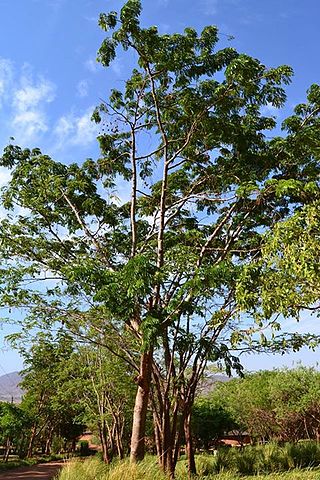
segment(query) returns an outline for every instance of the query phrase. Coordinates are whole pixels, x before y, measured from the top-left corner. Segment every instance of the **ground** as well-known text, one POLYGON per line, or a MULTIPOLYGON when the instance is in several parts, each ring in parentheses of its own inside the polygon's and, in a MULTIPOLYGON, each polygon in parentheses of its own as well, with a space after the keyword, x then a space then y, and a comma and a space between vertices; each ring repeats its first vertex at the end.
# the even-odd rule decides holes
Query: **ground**
POLYGON ((63 461, 49 462, 51 463, 39 464, 28 467, 24 467, 10 471, 0 473, 0 480, 52 480, 59 470, 60 470, 64 463, 63 461))

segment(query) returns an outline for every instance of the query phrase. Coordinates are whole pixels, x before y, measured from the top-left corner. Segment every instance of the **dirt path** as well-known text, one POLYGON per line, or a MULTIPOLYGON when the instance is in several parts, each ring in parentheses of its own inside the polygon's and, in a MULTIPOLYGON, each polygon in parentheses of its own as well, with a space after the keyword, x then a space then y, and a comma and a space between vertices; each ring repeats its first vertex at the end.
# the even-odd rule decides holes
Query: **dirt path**
POLYGON ((0 480, 52 480, 64 464, 63 460, 44 464, 39 464, 29 467, 24 467, 6 472, 0 473, 0 480))

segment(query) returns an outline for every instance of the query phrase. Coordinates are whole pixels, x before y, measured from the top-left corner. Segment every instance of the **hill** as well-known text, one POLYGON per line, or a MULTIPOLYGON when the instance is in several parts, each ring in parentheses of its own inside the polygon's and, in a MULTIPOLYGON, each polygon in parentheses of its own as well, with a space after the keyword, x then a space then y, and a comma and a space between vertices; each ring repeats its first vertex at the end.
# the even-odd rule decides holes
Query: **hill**
POLYGON ((13 372, 0 376, 0 401, 12 401, 15 403, 19 403, 21 400, 23 394, 23 390, 18 386, 22 380, 21 375, 17 372, 13 372))
POLYGON ((212 374, 205 377, 200 384, 197 390, 198 395, 207 395, 213 391, 216 385, 222 382, 228 382, 232 378, 222 374, 212 374))

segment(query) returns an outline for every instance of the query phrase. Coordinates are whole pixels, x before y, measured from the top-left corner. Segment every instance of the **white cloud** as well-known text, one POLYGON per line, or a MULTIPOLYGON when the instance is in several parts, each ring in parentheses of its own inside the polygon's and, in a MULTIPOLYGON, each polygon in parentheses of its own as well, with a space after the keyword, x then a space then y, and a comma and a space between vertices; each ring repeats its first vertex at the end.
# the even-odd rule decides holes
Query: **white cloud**
POLYGON ((94 22, 96 25, 98 22, 98 16, 85 16, 83 17, 86 21, 90 22, 94 22))
MULTIPOLYGON (((16 143, 23 147, 36 145, 53 152, 75 146, 87 147, 97 139, 98 127, 90 120, 94 108, 90 107, 85 111, 74 113, 68 109, 67 113, 61 113, 57 120, 53 118, 54 113, 50 113, 49 106, 56 98, 56 86, 48 79, 34 73, 32 66, 24 65, 18 69, 8 60, 0 58, 0 108, 0 121, 2 126, 0 140, 0 150, 8 143, 10 137, 14 137, 16 143)), ((88 79, 82 79, 77 86, 76 91, 79 97, 87 97, 89 89, 89 83, 88 79)), ((0 187, 2 184, 2 173, 0 169, 0 187)))
POLYGON ((24 76, 21 80, 22 87, 18 89, 14 92, 13 105, 17 110, 21 112, 25 112, 33 109, 38 106, 42 102, 49 103, 53 101, 55 97, 55 86, 50 82, 42 78, 36 84, 32 84, 32 80, 25 77, 24 76))
POLYGON ((54 133, 56 137, 56 147, 61 148, 67 145, 82 146, 87 146, 96 139, 98 132, 98 128, 96 124, 90 120, 94 107, 89 107, 86 112, 81 115, 77 116, 73 113, 60 117, 54 129, 54 133))
POLYGON ((79 97, 86 97, 88 94, 88 87, 89 89, 88 81, 86 80, 81 80, 77 85, 77 93, 79 97))
POLYGON ((18 142, 27 143, 37 138, 38 135, 44 133, 48 130, 46 115, 40 111, 31 110, 18 113, 13 117, 12 123, 15 131, 14 136, 18 142))
POLYGON ((99 65, 97 61, 93 58, 90 58, 86 60, 84 64, 85 68, 91 72, 92 73, 96 73, 98 70, 99 65))
POLYGON ((202 5, 202 11, 204 14, 209 16, 214 15, 217 13, 218 9, 218 0, 203 0, 202 5))
POLYGON ((244 25, 251 25, 265 22, 265 17, 263 14, 259 13, 247 13, 243 12, 242 17, 240 15, 239 19, 240 23, 244 25))
POLYGON ((220 8, 222 7, 230 9, 231 8, 242 8, 244 3, 243 0, 202 0, 199 4, 202 12, 206 15, 211 16, 217 14, 220 8))
POLYGON ((11 123, 13 127, 13 135, 19 143, 26 144, 37 140, 40 135, 48 131, 48 121, 45 109, 45 105, 52 102, 55 97, 55 85, 51 82, 41 77, 35 82, 30 75, 23 75, 20 79, 20 86, 12 92, 12 118, 11 123))
POLYGON ((0 188, 6 185, 9 181, 11 177, 10 171, 6 168, 4 167, 0 167, 0 188))
POLYGON ((294 332, 302 334, 305 333, 320 334, 320 325, 316 316, 316 314, 312 314, 309 310, 303 310, 300 314, 299 322, 293 319, 286 319, 281 322, 281 324, 283 331, 294 332))
POLYGON ((119 60, 118 58, 111 62, 111 64, 110 67, 114 74, 118 77, 122 75, 124 71, 123 67, 124 65, 120 58, 119 60))
MULTIPOLYGON (((47 2, 48 6, 54 8, 52 9, 57 9, 62 7, 65 2, 65 0, 47 0, 47 2)), ((33 0, 34 3, 41 3, 42 0, 33 0)))
POLYGON ((0 58, 0 100, 4 97, 6 97, 9 89, 12 84, 13 69, 13 65, 12 62, 6 59, 0 58))
POLYGON ((261 113, 264 115, 270 115, 275 116, 279 115, 279 108, 278 108, 274 106, 269 102, 261 108, 261 113))

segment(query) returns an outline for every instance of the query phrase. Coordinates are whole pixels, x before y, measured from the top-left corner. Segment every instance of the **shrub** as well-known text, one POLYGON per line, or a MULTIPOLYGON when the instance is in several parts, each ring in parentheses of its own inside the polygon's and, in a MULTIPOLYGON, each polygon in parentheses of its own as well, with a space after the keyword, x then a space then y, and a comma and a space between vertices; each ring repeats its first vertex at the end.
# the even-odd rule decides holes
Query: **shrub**
POLYGON ((83 440, 78 443, 78 448, 81 456, 86 456, 90 455, 90 452, 89 445, 88 441, 84 440, 83 440))

